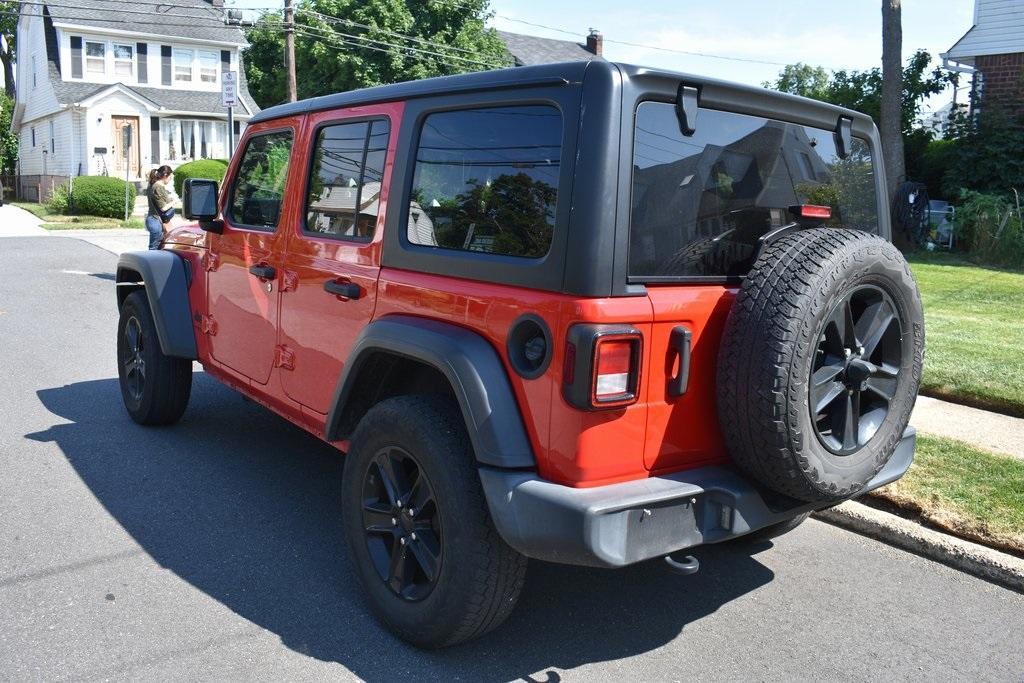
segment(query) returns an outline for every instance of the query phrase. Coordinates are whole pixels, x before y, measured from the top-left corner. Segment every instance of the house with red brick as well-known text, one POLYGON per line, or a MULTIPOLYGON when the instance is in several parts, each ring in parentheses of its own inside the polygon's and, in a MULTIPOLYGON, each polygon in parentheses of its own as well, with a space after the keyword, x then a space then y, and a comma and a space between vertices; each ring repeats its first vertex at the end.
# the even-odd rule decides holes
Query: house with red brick
POLYGON ((942 56, 948 68, 973 75, 972 102, 975 107, 1005 107, 1013 111, 1024 111, 1024 0, 975 0, 973 26, 942 56))

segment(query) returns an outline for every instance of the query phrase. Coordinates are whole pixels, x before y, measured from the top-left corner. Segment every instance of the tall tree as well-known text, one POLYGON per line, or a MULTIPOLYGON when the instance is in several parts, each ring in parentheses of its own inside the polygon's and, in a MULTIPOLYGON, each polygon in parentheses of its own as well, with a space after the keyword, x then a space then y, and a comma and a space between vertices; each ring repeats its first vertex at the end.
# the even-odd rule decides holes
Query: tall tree
POLYGON ((14 66, 16 57, 16 34, 20 3, 14 0, 0 0, 0 35, 3 39, 0 49, 0 63, 3 67, 5 91, 10 98, 15 98, 14 66))
MULTIPOLYGON (((487 0, 469 0, 457 3, 427 0, 303 0, 296 5, 296 70, 299 75, 298 94, 300 99, 376 85, 499 67, 509 64, 507 52, 495 31, 486 28, 487 0)), ((286 101, 285 76, 283 65, 284 44, 281 13, 266 13, 247 34, 250 45, 244 56, 250 92, 261 107, 269 106, 286 101)))
POLYGON ((890 198, 898 185, 906 179, 902 125, 903 74, 901 53, 902 47, 901 0, 882 0, 882 76, 879 127, 879 131, 884 153, 887 181, 890 198))

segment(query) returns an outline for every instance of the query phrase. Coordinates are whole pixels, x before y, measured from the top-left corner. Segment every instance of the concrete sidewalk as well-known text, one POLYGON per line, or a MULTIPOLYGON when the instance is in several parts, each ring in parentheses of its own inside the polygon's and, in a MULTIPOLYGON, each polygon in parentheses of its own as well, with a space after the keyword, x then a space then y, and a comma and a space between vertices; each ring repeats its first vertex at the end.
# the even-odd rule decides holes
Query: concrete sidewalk
POLYGON ((999 414, 919 395, 910 423, 921 432, 959 440, 987 450, 1018 458, 1024 459, 1024 419, 999 414))
POLYGON ((42 221, 30 212, 9 204, 4 204, 0 209, 0 237, 46 236, 48 231, 40 227, 42 221))

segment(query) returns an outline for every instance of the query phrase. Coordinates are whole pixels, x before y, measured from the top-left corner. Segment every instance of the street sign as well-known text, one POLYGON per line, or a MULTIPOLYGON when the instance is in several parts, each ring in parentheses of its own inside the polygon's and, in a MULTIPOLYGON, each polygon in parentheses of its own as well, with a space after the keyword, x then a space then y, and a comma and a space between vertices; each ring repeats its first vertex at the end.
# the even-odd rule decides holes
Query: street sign
POLYGON ((130 125, 126 125, 122 127, 122 141, 123 153, 127 158, 132 144, 132 129, 130 125))
POLYGON ((222 90, 221 88, 222 100, 223 107, 232 107, 237 106, 237 86, 238 76, 237 72, 229 71, 221 73, 222 90))

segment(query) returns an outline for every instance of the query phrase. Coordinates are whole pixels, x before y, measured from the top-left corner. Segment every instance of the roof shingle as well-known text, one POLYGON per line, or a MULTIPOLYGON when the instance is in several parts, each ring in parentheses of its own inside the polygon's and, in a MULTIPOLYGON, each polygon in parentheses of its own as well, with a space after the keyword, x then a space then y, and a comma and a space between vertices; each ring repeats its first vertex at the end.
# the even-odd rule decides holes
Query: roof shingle
POLYGON ((513 57, 517 66, 526 66, 574 61, 588 61, 602 58, 588 50, 584 44, 566 40, 551 39, 528 35, 508 32, 498 30, 497 35, 505 44, 509 52, 513 57))

